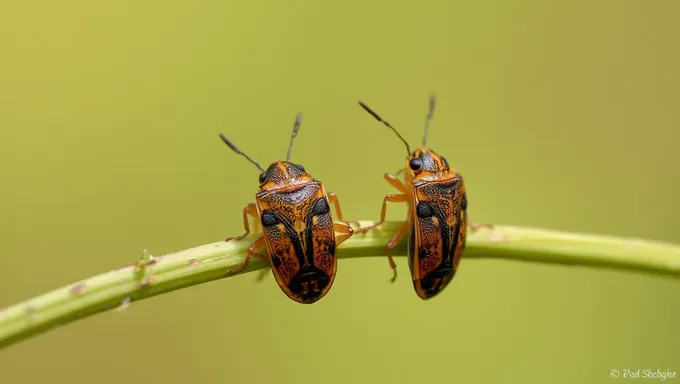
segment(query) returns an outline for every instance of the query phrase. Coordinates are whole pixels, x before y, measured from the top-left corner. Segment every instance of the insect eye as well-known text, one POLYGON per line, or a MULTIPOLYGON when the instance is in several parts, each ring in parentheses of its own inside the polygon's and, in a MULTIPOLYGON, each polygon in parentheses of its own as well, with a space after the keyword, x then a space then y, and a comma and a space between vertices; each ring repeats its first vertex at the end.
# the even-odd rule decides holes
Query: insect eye
POLYGON ((301 171, 304 172, 306 172, 305 168, 301 165, 299 164, 294 165, 301 171))
POLYGON ((412 158, 409 162, 409 167, 413 170, 415 171, 420 169, 422 166, 422 161, 418 158, 412 158))
POLYGON ((259 178, 259 182, 262 183, 266 180, 267 174, 264 172, 260 174, 259 178))

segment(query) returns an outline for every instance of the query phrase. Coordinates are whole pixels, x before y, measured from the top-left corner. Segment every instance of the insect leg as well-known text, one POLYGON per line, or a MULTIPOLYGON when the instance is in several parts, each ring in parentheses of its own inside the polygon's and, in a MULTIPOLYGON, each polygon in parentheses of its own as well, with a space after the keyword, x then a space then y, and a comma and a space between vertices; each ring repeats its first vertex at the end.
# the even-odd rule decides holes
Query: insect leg
POLYGON ((363 233, 368 231, 384 223, 386 215, 387 202, 407 202, 409 197, 405 194, 389 194, 384 197, 381 213, 380 220, 373 225, 366 227, 361 228, 356 230, 355 233, 363 233))
POLYGON ((345 224, 339 223, 335 223, 334 222, 333 227, 335 231, 341 233, 341 235, 337 236, 336 239, 336 247, 338 246, 353 235, 354 231, 351 226, 345 224))
POLYGON ((403 182, 396 178, 397 177, 391 174, 387 173, 384 176, 385 180, 391 185, 398 190, 403 193, 407 195, 408 191, 406 187, 403 183, 403 182))
POLYGON ((231 276, 236 275, 243 272, 248 268, 251 255, 259 259, 266 259, 266 257, 256 252, 263 247, 264 247, 265 243, 265 237, 263 236, 254 241, 248 249, 245 261, 241 266, 234 270, 228 272, 226 276, 231 276))
MULTIPOLYGON (((408 191, 406 186, 398 179, 393 175, 387 173, 383 176, 387 182, 402 193, 403 195, 387 195, 390 196, 399 196, 400 200, 389 200, 393 202, 400 202, 407 201, 408 191), (401 200, 401 196, 403 196, 403 200, 401 200)), ((379 222, 371 226, 359 229, 356 233, 362 233, 374 228, 380 225, 384 222, 386 206, 384 200, 381 218, 379 222)))
POLYGON ((328 193, 327 197, 328 197, 329 202, 334 205, 337 215, 339 221, 349 224, 356 224, 358 228, 359 226, 360 228, 360 223, 356 221, 345 221, 343 217, 338 198, 336 194, 334 193, 328 193))
POLYGON ((251 203, 243 210, 243 216, 244 228, 246 232, 242 235, 228 238, 224 241, 241 240, 245 238, 250 232, 249 224, 248 219, 248 215, 253 216, 256 220, 260 220, 257 216, 257 209, 255 203, 251 203))
POLYGON ((391 251, 402 239, 410 230, 411 222, 410 218, 411 216, 409 213, 409 220, 403 223, 397 232, 388 243, 385 249, 390 265, 393 270, 394 274, 393 278, 390 281, 394 283, 396 281, 397 275, 396 265, 391 255, 391 251))

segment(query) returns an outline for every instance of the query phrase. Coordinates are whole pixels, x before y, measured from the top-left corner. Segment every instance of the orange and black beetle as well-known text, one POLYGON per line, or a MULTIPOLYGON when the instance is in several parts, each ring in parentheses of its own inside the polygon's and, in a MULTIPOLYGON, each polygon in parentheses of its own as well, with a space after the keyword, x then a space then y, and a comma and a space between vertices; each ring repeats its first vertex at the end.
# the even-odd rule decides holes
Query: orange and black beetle
POLYGON ((386 253, 394 274, 393 281, 397 278, 396 267, 390 252, 409 231, 408 253, 409 265, 415 290, 420 298, 427 299, 433 297, 443 290, 453 278, 458 268, 461 256, 466 244, 467 218, 467 199, 464 181, 461 175, 451 168, 445 158, 426 147, 428 127, 433 114, 435 98, 431 95, 423 140, 423 147, 412 152, 406 140, 387 122, 361 102, 358 103, 375 118, 393 130, 406 146, 407 151, 405 176, 403 183, 392 174, 386 173, 383 178, 402 193, 386 195, 383 201, 380 219, 376 224, 356 230, 356 234, 365 232, 382 224, 385 220, 387 202, 406 202, 409 206, 407 219, 386 246, 386 253))
POLYGON ((266 170, 238 149, 224 135, 219 134, 223 141, 236 153, 242 155, 262 171, 259 177, 259 186, 254 203, 250 203, 244 210, 243 216, 245 232, 242 236, 230 237, 226 241, 244 239, 250 232, 248 216, 253 216, 256 224, 261 224, 263 228, 263 236, 259 237, 249 248, 244 265, 229 274, 237 274, 247 269, 251 255, 268 261, 278 284, 287 296, 300 303, 313 303, 319 300, 329 291, 336 276, 337 264, 337 246, 353 235, 353 230, 348 224, 334 223, 330 212, 330 203, 334 204, 339 220, 344 222, 337 197, 333 192, 327 194, 321 182, 309 175, 303 166, 289 162, 293 142, 299 128, 302 116, 298 114, 293 130, 286 160, 271 163, 266 170), (257 252, 266 245, 268 256, 262 255, 257 252), (340 233, 336 238, 335 231, 340 233))

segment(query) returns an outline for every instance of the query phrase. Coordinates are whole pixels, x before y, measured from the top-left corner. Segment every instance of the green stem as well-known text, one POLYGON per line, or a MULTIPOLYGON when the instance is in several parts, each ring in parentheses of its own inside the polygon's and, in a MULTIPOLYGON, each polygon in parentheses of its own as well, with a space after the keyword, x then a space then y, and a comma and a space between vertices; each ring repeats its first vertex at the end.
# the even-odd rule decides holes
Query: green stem
MULTIPOLYGON (((247 247, 260 235, 250 235, 245 240, 226 243, 222 241, 143 260, 66 286, 0 310, 0 348, 87 316, 125 306, 129 303, 167 292, 223 278, 227 272, 243 264, 247 247)), ((495 226, 491 229, 484 228, 469 233, 464 258, 488 258, 559 264, 592 266, 639 271, 680 277, 680 246, 644 240, 564 233, 537 229, 502 226, 495 226)), ((384 248, 399 226, 399 222, 387 222, 373 231, 355 235, 340 246, 339 255, 341 259, 384 255, 384 248)), ((264 269, 267 263, 253 258, 247 272, 264 269)), ((404 238, 393 252, 396 255, 406 255, 406 241, 404 238)), ((391 275, 387 267, 384 273, 386 283, 391 275)), ((408 274, 401 270, 400 279, 408 279, 408 274)), ((373 222, 363 221, 361 227, 369 226, 373 222)))

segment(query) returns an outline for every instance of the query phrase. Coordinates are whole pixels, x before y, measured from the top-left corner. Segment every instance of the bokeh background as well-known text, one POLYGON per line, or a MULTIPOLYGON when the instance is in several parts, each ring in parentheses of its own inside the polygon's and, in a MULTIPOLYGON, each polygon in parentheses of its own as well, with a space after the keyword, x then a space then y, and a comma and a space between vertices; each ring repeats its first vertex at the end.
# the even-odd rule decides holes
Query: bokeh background
MULTIPOLYGON (((284 157, 295 113, 305 115, 292 157, 338 195, 348 219, 376 219, 383 196, 393 191, 381 176, 402 166, 404 148, 394 136, 359 108, 356 101, 363 100, 399 129, 415 147, 421 140, 429 92, 439 95, 429 143, 467 178, 471 220, 679 242, 680 46, 680 4, 676 1, 418 1, 200 1, 4 2, 0 7, 0 178, 0 307, 138 259, 144 247, 155 255, 216 241, 242 232, 241 213, 256 191, 258 171, 218 140, 221 130, 255 159, 265 164, 284 157)), ((611 369, 680 369, 680 281, 632 273, 471 259, 444 294, 426 303, 417 298, 407 278, 390 285, 387 261, 378 257, 367 260, 342 260, 333 290, 316 305, 304 306, 287 299, 270 277, 258 285, 254 273, 186 289, 133 304, 124 312, 98 315, 0 350, 0 383, 379 383, 607 383, 611 369)), ((392 206, 388 218, 402 219, 406 209, 392 206)), ((397 260, 401 272, 408 268, 404 257, 397 260)))

